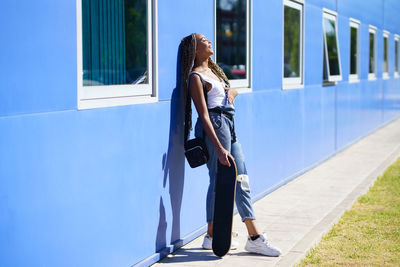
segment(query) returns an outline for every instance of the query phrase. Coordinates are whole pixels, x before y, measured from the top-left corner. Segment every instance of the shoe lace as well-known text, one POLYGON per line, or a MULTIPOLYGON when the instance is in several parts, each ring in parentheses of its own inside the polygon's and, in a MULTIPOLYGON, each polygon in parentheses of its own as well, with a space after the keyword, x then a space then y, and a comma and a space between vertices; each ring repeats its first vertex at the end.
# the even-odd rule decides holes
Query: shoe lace
POLYGON ((262 239, 263 243, 267 245, 268 246, 269 246, 269 242, 267 237, 265 233, 264 233, 259 236, 262 236, 262 239))

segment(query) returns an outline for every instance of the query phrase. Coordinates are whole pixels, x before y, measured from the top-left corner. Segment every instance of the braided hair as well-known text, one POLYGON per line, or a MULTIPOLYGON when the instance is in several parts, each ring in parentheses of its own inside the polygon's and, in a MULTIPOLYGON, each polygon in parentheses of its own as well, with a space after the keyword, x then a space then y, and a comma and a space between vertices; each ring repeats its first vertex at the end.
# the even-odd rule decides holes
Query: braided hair
MULTIPOLYGON (((180 44, 181 66, 181 81, 185 104, 185 121, 188 124, 185 128, 185 133, 184 137, 186 142, 186 140, 188 133, 186 130, 192 129, 192 113, 191 100, 188 96, 189 92, 188 93, 189 88, 188 87, 189 83, 188 78, 193 69, 196 55, 196 33, 192 33, 182 39, 180 44)), ((208 66, 216 76, 222 79, 230 86, 229 80, 221 68, 209 57, 208 60, 208 66)))

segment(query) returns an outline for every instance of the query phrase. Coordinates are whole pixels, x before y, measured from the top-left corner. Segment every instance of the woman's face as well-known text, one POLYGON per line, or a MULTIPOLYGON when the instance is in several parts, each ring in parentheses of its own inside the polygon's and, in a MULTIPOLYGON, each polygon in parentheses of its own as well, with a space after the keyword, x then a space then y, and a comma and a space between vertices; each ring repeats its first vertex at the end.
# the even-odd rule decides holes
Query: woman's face
POLYGON ((214 54, 213 47, 212 49, 211 41, 207 40, 207 39, 204 35, 200 34, 196 34, 196 55, 201 55, 205 57, 209 57, 210 55, 214 54))

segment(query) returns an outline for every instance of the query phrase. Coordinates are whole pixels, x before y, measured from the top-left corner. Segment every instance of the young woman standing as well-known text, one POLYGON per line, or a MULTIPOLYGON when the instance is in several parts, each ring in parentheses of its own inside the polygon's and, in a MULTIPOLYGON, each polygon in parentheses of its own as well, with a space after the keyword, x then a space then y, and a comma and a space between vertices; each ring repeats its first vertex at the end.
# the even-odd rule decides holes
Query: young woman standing
MULTIPOLYGON (((236 139, 233 118, 235 114, 234 100, 238 93, 235 89, 229 87, 229 81, 222 70, 210 57, 214 52, 210 41, 202 34, 192 34, 182 39, 180 47, 181 55, 182 80, 185 99, 189 93, 196 108, 199 117, 196 123, 195 130, 196 137, 201 137, 205 140, 210 157, 207 166, 209 171, 210 181, 208 190, 206 207, 208 230, 203 242, 203 249, 212 249, 213 214, 215 194, 214 190, 218 159, 223 165, 229 165, 228 157, 234 159, 237 166, 238 179, 236 187, 236 206, 241 217, 247 228, 248 237, 245 249, 250 252, 271 256, 279 256, 281 251, 269 243, 265 234, 258 231, 256 220, 251 202, 249 181, 240 144, 236 139), (203 82, 205 83, 207 91, 207 103, 204 95, 203 82)), ((185 109, 185 116, 191 116, 191 102, 186 102, 185 109)), ((232 249, 236 248, 233 243, 232 249)), ((189 124, 191 129, 191 118, 189 124)))

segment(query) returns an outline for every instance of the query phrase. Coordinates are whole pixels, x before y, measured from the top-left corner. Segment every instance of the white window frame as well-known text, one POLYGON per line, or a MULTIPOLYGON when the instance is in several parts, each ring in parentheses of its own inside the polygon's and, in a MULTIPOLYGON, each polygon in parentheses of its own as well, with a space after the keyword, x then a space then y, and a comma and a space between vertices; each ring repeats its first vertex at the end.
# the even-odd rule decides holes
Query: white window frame
POLYGON ((389 62, 390 56, 389 47, 389 43, 390 37, 389 39, 390 34, 388 31, 384 30, 383 33, 383 53, 382 70, 382 78, 384 79, 388 79, 390 78, 389 71, 389 62), (384 53, 385 48, 384 39, 387 38, 386 46, 387 54, 387 60, 388 68, 386 72, 384 70, 384 60, 385 62, 384 53))
POLYGON ((351 48, 351 28, 355 28, 357 31, 357 41, 356 48, 357 46, 356 61, 356 74, 352 74, 350 73, 351 69, 351 56, 350 54, 349 63, 349 82, 359 82, 360 80, 360 21, 353 18, 350 18, 349 20, 350 36, 350 50, 351 48))
POLYGON ((90 86, 83 86, 83 70, 82 29, 82 0, 76 0, 77 26, 77 95, 78 109, 87 109, 105 107, 158 102, 158 97, 157 90, 158 86, 157 71, 158 62, 157 39, 157 0, 147 0, 147 36, 148 40, 147 44, 148 54, 148 84, 118 85, 90 86))
POLYGON ((372 33, 374 34, 374 71, 376 72, 372 73, 369 73, 369 63, 370 58, 369 56, 370 52, 368 48, 368 81, 369 80, 375 80, 377 77, 377 29, 375 26, 369 25, 368 42, 368 46, 369 48, 369 42, 370 42, 369 38, 369 34, 372 33))
POLYGON ((299 53, 300 57, 299 60, 300 60, 299 64, 300 70, 300 77, 291 78, 289 77, 284 77, 284 20, 282 24, 282 82, 282 89, 295 89, 304 88, 304 29, 304 1, 300 0, 283 0, 282 17, 282 21, 284 18, 284 7, 287 6, 296 9, 300 11, 300 49, 299 53))
MULTIPOLYGON (((231 87, 237 89, 239 93, 246 93, 252 91, 251 85, 252 75, 251 60, 252 56, 252 44, 251 40, 253 32, 252 33, 253 28, 252 19, 252 5, 250 0, 246 0, 246 29, 247 27, 246 36, 246 41, 247 39, 246 46, 246 79, 235 79, 229 80, 231 87)), ((214 54, 214 58, 217 59, 217 44, 218 46, 217 39, 217 0, 214 0, 214 41, 215 47, 214 54)))
MULTIPOLYGON (((398 78, 399 76, 399 63, 400 65, 399 58, 400 60, 399 56, 400 36, 396 34, 394 36, 394 48, 396 51, 396 43, 397 41, 397 59, 395 58, 394 63, 394 77, 398 78), (396 59, 397 61, 397 71, 396 68, 396 59)), ((394 52, 394 58, 395 56, 396 58, 396 52, 395 50, 394 52)))
POLYGON ((342 79, 341 59, 340 54, 340 49, 338 35, 338 27, 337 12, 324 8, 323 7, 322 25, 323 31, 324 45, 326 60, 328 75, 328 82, 334 82, 341 81, 342 79), (330 75, 329 63, 329 59, 327 46, 325 30, 324 21, 325 18, 332 19, 335 21, 335 27, 336 41, 338 56, 339 72, 341 73, 338 75, 330 75))

